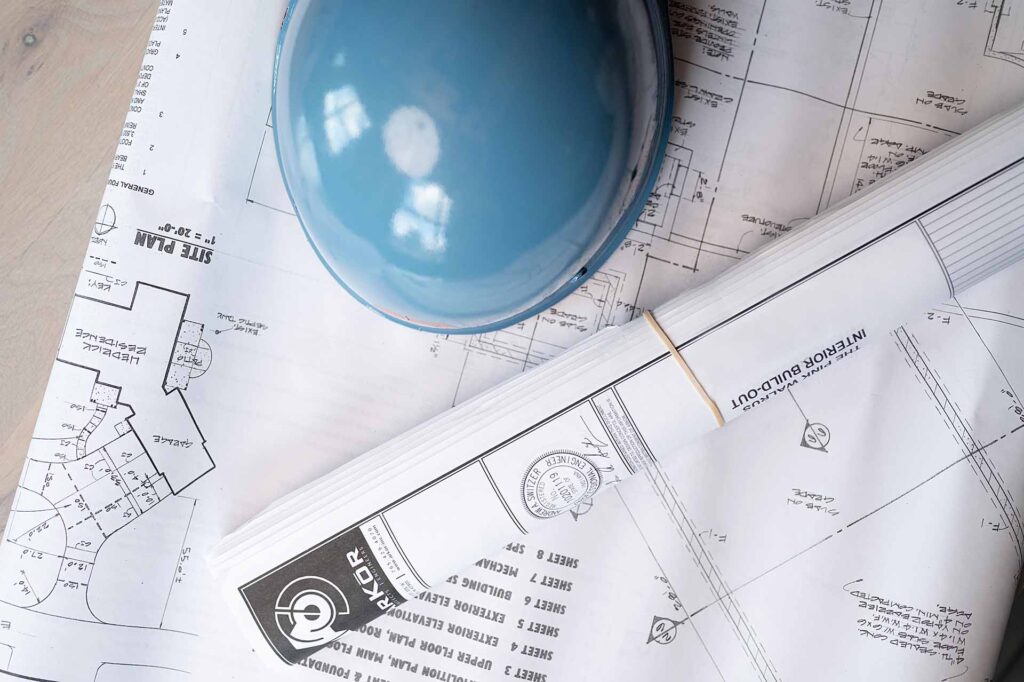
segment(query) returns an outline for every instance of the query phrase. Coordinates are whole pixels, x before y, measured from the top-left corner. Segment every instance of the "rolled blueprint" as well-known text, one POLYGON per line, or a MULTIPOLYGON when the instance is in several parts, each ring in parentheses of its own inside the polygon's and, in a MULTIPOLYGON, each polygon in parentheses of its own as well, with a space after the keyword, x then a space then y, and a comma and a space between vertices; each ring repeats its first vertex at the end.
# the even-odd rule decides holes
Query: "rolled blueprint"
MULTIPOLYGON (((281 500, 223 541, 211 561, 230 603, 259 643, 257 649, 291 664, 379 616, 552 517, 590 503, 591 497, 656 460, 671 457, 683 444, 716 427, 715 418, 660 339, 643 320, 607 329, 539 368, 526 373, 402 435, 281 500)), ((961 291, 1024 256, 1024 108, 992 120, 749 257, 719 277, 655 310, 655 316, 728 421, 829 369, 913 313, 961 291)))

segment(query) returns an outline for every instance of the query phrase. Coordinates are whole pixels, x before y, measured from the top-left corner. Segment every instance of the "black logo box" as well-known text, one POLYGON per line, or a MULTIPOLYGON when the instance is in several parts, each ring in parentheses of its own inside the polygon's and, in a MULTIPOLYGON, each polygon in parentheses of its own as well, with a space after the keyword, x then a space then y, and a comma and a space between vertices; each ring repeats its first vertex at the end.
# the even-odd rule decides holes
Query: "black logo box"
POLYGON ((339 613, 333 629, 339 632, 354 630, 382 615, 387 609, 382 610, 379 605, 380 599, 371 600, 370 596, 383 593, 389 604, 397 606, 405 601, 384 573, 374 556, 361 530, 354 527, 269 571, 239 589, 251 614, 258 624, 265 638, 277 655, 289 664, 294 664, 327 646, 329 642, 305 648, 297 648, 284 634, 278 624, 281 613, 278 601, 284 589, 295 580, 305 577, 319 578, 330 582, 344 594, 347 600, 347 613, 339 613), (371 592, 367 593, 366 569, 377 584, 371 592), (352 559, 356 559, 359 565, 353 566, 352 559), (357 577, 356 570, 365 567, 357 577))

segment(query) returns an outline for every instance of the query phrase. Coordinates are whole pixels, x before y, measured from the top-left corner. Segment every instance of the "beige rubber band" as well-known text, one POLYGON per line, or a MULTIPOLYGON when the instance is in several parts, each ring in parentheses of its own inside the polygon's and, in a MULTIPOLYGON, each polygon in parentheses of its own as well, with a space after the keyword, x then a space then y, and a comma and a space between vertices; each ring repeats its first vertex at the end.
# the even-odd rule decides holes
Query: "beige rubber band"
POLYGON ((682 356, 672 341, 650 311, 644 311, 643 316, 653 330, 663 343, 685 373, 691 384, 713 415, 719 427, 723 426, 725 422, 721 412, 716 403, 709 395, 682 356))

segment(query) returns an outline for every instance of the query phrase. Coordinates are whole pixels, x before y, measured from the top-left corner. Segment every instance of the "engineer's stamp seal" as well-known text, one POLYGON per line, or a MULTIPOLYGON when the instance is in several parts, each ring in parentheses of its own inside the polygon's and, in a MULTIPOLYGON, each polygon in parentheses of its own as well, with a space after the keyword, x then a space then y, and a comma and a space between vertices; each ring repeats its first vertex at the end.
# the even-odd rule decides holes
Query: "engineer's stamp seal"
POLYGON ((591 497, 601 486, 601 475, 597 468, 582 455, 568 450, 557 450, 544 455, 534 462, 524 477, 522 488, 523 502, 527 510, 533 515, 540 518, 551 518, 577 505, 591 497))

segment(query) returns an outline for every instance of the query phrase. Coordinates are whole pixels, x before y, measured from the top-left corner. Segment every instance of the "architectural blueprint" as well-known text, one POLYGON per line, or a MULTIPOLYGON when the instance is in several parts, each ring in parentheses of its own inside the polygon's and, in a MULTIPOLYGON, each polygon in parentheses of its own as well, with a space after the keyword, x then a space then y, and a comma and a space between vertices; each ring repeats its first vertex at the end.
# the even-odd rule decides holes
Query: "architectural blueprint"
MULTIPOLYGON (((387 323, 354 303, 325 273, 302 236, 277 175, 268 115, 273 50, 286 3, 161 1, 0 553, 0 676, 47 680, 281 679, 254 656, 215 592, 203 558, 214 542, 276 498, 486 388, 552 358, 605 326, 622 323, 714 275, 756 248, 1024 98, 1024 5, 1018 0, 787 0, 670 3, 676 58, 676 115, 666 163, 643 218, 605 268, 559 306, 512 328, 477 337, 428 336, 387 323)), ((1020 564, 1021 416, 1021 268, 972 288, 864 349, 823 385, 799 386, 700 443, 449 580, 448 584, 331 646, 288 674, 300 679, 615 679, 625 671, 660 680, 681 669, 695 679, 849 679, 983 680, 990 673, 1020 564)))
MULTIPOLYGON (((803 229, 750 256, 725 274, 656 308, 653 316, 601 333, 522 378, 501 385, 408 432, 284 498, 224 540, 208 558, 241 625, 260 650, 294 665, 347 632, 367 625, 511 539, 520 540, 582 504, 601 504, 596 495, 673 456, 677 451, 723 423, 811 382, 828 380, 833 367, 851 362, 869 342, 927 306, 960 295, 1024 253, 1024 110, 1020 106, 977 127, 843 207, 812 218, 803 229), (680 376, 680 368, 665 344, 684 353, 710 395, 721 397, 725 416, 711 421, 708 406, 680 376), (650 327, 658 319, 669 341, 656 338, 650 327)), ((846 407, 841 393, 833 407, 846 407)))

